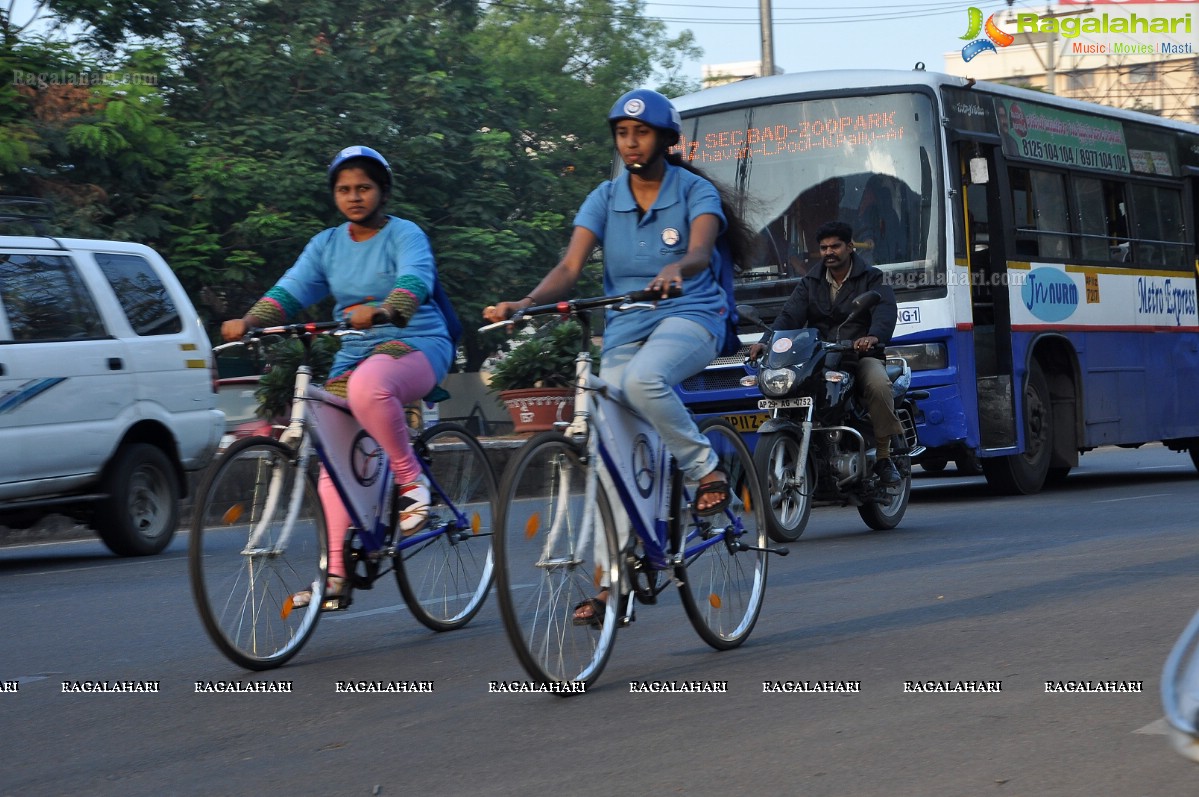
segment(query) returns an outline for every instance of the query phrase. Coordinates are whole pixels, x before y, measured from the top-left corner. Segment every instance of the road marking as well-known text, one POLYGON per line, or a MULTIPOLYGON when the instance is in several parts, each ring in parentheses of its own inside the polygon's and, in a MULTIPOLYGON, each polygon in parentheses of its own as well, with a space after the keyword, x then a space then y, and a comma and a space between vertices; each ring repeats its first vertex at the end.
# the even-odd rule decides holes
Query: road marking
POLYGON ((1132 732, 1136 734, 1159 735, 1169 735, 1169 727, 1165 718, 1163 717, 1132 732))
POLYGON ((1151 495, 1141 495, 1123 498, 1109 499, 1093 502, 1096 503, 1105 503, 1120 502, 1134 500, 1144 500, 1159 497, 1169 496, 1171 494, 1153 494, 1151 495))
POLYGON ((330 614, 326 617, 321 619, 325 621, 333 621, 346 620, 382 614, 389 614, 409 610, 406 604, 395 605, 368 610, 342 614, 343 613, 330 614))

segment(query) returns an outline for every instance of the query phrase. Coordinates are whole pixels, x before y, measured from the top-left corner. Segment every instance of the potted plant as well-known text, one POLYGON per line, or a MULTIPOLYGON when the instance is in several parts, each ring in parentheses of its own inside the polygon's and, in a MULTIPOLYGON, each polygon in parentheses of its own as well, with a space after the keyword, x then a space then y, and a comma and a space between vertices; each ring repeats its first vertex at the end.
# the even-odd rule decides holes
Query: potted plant
MULTIPOLYGON (((489 388, 497 393, 513 419, 514 432, 550 431, 556 421, 569 421, 573 394, 574 364, 578 351, 580 328, 576 321, 543 326, 509 351, 492 367, 489 388)), ((598 371, 599 361, 598 347, 592 345, 593 370, 598 371)))

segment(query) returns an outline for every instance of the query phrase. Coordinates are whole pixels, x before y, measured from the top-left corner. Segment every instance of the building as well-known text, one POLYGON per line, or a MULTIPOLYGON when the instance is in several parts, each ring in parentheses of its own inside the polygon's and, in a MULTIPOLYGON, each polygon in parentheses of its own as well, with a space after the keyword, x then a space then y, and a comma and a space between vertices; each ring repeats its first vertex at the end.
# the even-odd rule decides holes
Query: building
POLYGON ((1139 111, 1188 122, 1199 122, 1199 14, 1186 4, 1118 6, 1098 4, 1083 12, 1076 6, 1042 14, 1001 12, 993 17, 1000 29, 998 46, 965 59, 968 48, 944 54, 946 73, 1028 87, 1062 96, 1139 111), (1005 33, 1012 37, 1011 44, 1003 45, 1005 33))
MULTIPOLYGON (((701 80, 704 88, 708 88, 762 76, 762 61, 754 60, 710 65, 703 65, 701 69, 701 80)), ((783 70, 776 65, 774 69, 774 74, 782 74, 783 70)))

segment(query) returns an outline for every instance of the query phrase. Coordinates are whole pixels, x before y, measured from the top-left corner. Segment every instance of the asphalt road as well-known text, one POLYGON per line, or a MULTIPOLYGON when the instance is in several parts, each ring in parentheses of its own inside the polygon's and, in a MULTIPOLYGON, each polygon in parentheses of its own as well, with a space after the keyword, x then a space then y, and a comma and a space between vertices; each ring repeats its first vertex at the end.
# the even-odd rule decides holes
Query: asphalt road
POLYGON ((1163 734, 1157 687, 1165 653, 1199 604, 1199 479, 1188 457, 1151 447, 1089 453, 1064 487, 1026 498, 993 498, 980 477, 920 474, 908 516, 894 532, 869 532, 852 509, 817 508, 807 533, 786 559, 772 558, 765 609, 749 642, 738 650, 717 654, 697 639, 674 596, 638 611, 637 623, 619 632, 613 658, 590 694, 569 698, 488 691, 491 681, 524 681, 491 601, 465 630, 435 635, 412 620, 391 582, 359 595, 348 613, 325 616, 314 638, 289 665, 268 673, 248 673, 227 662, 206 638, 191 601, 183 533, 161 557, 115 559, 94 539, 0 548, 0 720, 5 733, 0 795, 597 795, 641 794, 968 797, 975 795, 1170 795, 1195 793, 1199 768, 1172 752, 1163 734), (338 681, 431 682, 431 692, 382 694, 339 694, 338 681), (156 682, 157 693, 97 694, 65 691, 63 684, 87 681, 156 682), (727 685, 724 693, 632 693, 630 683, 677 681, 727 685), (1116 681, 1142 690, 1099 693, 1047 692, 1046 682, 1116 681), (232 694, 197 691, 195 682, 263 682, 288 692, 232 694), (763 682, 833 682, 856 692, 765 692, 763 682), (963 681, 992 691, 943 692, 963 681))

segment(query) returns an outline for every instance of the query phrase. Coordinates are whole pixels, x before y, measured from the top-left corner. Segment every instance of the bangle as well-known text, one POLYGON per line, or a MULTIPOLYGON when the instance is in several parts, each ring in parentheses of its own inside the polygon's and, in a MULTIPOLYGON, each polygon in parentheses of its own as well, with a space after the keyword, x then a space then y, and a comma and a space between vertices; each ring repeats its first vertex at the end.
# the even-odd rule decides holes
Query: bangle
POLYGON ((532 304, 533 305, 537 305, 537 301, 530 295, 526 295, 524 298, 529 300, 532 304))

